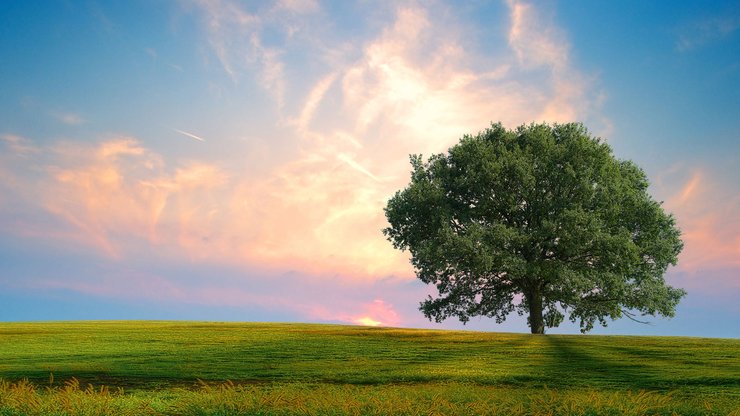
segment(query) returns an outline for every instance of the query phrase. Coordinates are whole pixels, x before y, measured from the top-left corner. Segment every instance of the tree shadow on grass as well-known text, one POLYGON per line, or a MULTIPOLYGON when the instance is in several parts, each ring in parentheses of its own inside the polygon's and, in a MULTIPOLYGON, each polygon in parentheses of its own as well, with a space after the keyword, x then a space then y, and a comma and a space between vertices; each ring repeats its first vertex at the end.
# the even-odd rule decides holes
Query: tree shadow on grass
POLYGON ((623 354, 617 354, 600 346, 583 342, 583 338, 579 337, 548 335, 546 338, 550 348, 551 360, 546 366, 546 377, 553 387, 579 387, 634 390, 662 390, 668 388, 650 367, 640 363, 623 354))
POLYGON ((666 346, 647 348, 632 348, 625 346, 613 345, 608 349, 633 360, 648 361, 655 375, 655 383, 666 388, 677 388, 688 387, 695 389, 715 390, 724 388, 737 391, 740 386, 740 367, 737 362, 722 357, 712 356, 711 352, 705 351, 698 353, 683 346, 679 349, 666 346))

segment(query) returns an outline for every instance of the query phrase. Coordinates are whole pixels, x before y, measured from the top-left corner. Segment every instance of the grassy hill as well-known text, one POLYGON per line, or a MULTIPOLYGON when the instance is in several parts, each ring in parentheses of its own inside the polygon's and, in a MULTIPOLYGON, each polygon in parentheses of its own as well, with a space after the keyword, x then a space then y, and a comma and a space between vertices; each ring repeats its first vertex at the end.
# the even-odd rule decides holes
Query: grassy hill
MULTIPOLYGON (((163 322, 70 322, 66 323, 0 323, 0 414, 32 414, 42 408, 49 410, 65 401, 64 395, 80 395, 79 406, 102 400, 122 415, 132 409, 149 414, 427 414, 432 410, 444 414, 667 414, 740 414, 740 340, 670 337, 579 336, 514 334, 294 324, 163 322), (38 401, 37 406, 22 408, 18 403, 38 401), (85 389, 88 383, 114 389, 85 389)), ((70 406, 65 414, 76 414, 70 406)))

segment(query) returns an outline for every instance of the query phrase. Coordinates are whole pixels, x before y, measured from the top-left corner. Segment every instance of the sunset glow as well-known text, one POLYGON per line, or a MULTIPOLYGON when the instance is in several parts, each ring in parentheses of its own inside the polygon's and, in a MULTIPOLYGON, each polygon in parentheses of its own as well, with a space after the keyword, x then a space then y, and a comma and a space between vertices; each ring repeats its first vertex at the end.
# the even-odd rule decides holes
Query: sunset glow
POLYGON ((378 326, 382 324, 381 322, 371 319, 373 318, 367 317, 363 317, 355 320, 354 323, 365 326, 378 326))

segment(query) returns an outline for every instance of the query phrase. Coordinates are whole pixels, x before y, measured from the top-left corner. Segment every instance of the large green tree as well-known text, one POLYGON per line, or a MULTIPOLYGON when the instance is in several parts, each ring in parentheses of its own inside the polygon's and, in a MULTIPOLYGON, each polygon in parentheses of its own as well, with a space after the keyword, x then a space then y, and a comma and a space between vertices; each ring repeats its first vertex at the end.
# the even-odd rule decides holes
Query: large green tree
POLYGON ((411 155, 412 172, 410 184, 390 199, 385 210, 390 226, 382 231, 396 248, 410 251, 417 276, 423 282, 436 285, 440 296, 422 301, 420 309, 428 318, 439 322, 454 315, 464 322, 473 316, 488 316, 500 323, 512 312, 527 313, 531 333, 544 333, 546 327, 558 327, 566 314, 572 322, 579 321, 582 332, 590 330, 597 321, 605 327, 607 319, 653 315, 674 316, 675 308, 685 291, 666 285, 663 276, 669 265, 675 265, 683 245, 675 221, 648 193, 646 174, 631 161, 616 159, 607 143, 591 136, 582 124, 527 124, 510 131, 497 123, 475 136, 465 136, 445 154, 433 155, 425 162, 420 155, 411 155))

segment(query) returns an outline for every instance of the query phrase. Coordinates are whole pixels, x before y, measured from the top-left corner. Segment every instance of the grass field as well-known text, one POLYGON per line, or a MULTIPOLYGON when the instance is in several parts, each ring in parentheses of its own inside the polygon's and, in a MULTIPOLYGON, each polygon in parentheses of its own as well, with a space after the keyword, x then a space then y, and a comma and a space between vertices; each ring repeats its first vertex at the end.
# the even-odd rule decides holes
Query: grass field
POLYGON ((740 415, 740 340, 667 337, 578 336, 512 334, 357 327, 325 325, 162 322, 73 322, 65 323, 0 323, 0 415, 51 414, 151 414, 155 415, 300 414, 446 414, 681 415, 740 415))

